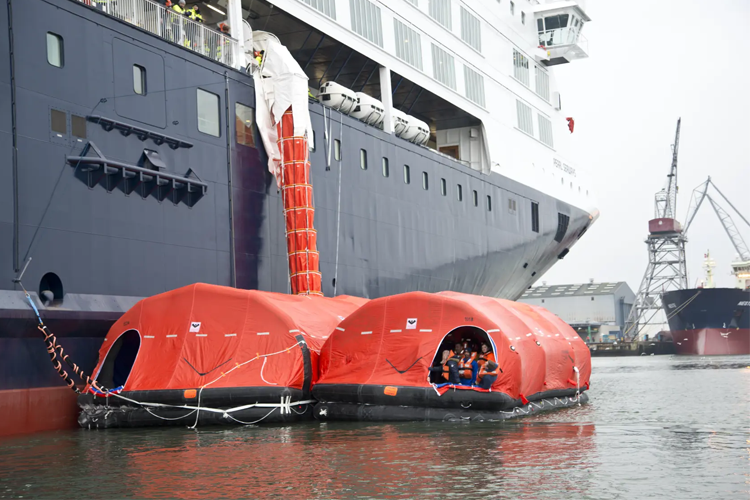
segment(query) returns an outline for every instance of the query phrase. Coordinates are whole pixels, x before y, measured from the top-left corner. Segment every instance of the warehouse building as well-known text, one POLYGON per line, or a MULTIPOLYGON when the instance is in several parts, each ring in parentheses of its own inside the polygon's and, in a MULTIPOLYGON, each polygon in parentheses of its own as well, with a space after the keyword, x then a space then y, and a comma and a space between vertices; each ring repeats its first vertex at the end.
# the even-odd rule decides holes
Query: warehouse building
POLYGON ((626 321, 635 300, 635 295, 626 282, 592 283, 584 284, 554 285, 549 286, 545 285, 529 288, 518 301, 544 307, 558 316, 576 330, 586 342, 609 342, 622 338, 626 321))

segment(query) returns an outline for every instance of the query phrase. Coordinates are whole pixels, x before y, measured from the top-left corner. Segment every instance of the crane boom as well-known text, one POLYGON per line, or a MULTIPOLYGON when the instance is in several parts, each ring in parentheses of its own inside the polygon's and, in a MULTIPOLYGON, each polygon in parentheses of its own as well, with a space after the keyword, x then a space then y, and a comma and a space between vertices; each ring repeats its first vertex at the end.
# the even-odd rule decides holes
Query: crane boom
POLYGON ((710 195, 707 197, 734 246, 742 261, 750 261, 750 252, 744 240, 737 229, 730 215, 720 206, 716 203, 710 195))
POLYGON ((738 230, 732 218, 707 191, 712 185, 715 190, 722 198, 749 227, 750 222, 745 218, 718 188, 713 182, 709 176, 707 180, 696 188, 693 192, 690 205, 686 219, 686 223, 683 230, 683 235, 687 233, 696 214, 703 201, 707 199, 718 216, 721 223, 728 235, 741 259, 744 261, 750 260, 750 250, 738 230))
POLYGON ((672 149, 672 161, 670 171, 668 175, 668 182, 666 191, 667 195, 667 201, 663 218, 675 218, 677 211, 677 171, 678 155, 681 120, 679 117, 676 128, 675 139, 672 149))

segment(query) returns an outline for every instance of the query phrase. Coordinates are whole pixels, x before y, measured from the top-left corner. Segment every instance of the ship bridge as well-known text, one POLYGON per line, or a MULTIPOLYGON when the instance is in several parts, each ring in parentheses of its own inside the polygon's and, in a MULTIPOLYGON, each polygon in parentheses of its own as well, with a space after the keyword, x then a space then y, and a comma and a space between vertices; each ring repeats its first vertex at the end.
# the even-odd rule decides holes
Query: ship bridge
POLYGON ((541 3, 534 8, 535 17, 539 39, 539 46, 545 55, 538 57, 544 65, 549 66, 567 63, 571 61, 588 57, 588 40, 581 34, 584 24, 591 20, 584 10, 585 6, 584 1, 561 0, 554 0, 541 3))

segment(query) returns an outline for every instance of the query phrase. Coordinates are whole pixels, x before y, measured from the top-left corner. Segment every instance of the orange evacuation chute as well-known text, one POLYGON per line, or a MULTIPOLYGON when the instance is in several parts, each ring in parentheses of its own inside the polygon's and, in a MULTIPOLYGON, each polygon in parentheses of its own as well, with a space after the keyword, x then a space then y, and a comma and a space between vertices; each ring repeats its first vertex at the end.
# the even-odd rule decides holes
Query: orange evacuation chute
POLYGON ((310 168, 307 137, 294 135, 294 119, 291 107, 286 110, 277 126, 279 149, 282 163, 280 184, 283 198, 289 268, 292 294, 313 295, 322 295, 321 286, 321 274, 319 268, 319 254, 317 250, 317 234, 314 228, 314 211, 312 187, 310 180, 310 168))

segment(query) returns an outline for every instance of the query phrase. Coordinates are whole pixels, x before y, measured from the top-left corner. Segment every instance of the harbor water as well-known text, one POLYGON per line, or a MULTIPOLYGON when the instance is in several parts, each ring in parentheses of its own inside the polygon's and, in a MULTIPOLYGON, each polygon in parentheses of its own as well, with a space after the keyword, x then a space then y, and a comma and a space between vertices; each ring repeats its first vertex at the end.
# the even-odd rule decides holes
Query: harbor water
POLYGON ((724 357, 647 356, 594 359, 590 404, 508 423, 304 423, 299 425, 200 429, 168 428, 98 431, 74 430, 0 440, 0 498, 458 498, 611 499, 626 498, 725 499, 750 497, 750 356, 724 357))

